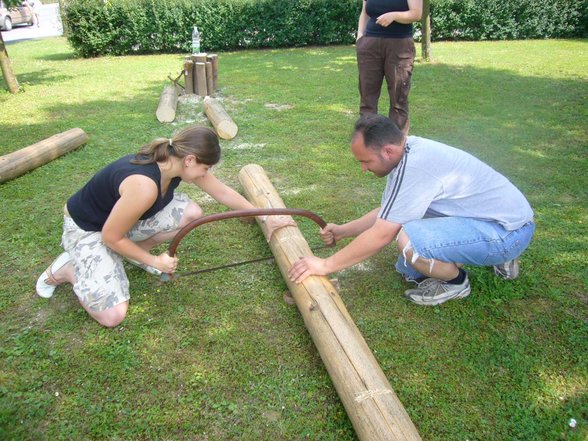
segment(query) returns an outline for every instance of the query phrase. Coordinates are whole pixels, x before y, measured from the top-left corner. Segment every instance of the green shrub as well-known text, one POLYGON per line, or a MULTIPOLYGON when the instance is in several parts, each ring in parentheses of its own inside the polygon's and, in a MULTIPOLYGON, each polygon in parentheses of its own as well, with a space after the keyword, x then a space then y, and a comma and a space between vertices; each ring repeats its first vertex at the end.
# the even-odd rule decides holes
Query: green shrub
POLYGON ((192 28, 195 23, 202 32, 202 48, 207 51, 228 50, 242 48, 267 48, 314 45, 348 44, 353 42, 361 3, 356 0, 223 0, 214 1, 160 0, 117 0, 113 1, 93 0, 74 0, 65 5, 64 12, 68 30, 68 39, 76 52, 85 57, 108 54, 119 55, 134 53, 177 52, 189 52, 192 28))
MULTIPOLYGON (((233 50, 243 48, 270 48, 315 45, 349 44, 354 41, 361 4, 359 0, 67 0, 63 7, 68 39, 75 51, 85 57, 110 54, 119 55, 138 53, 181 53, 190 51, 192 26, 197 24, 202 33, 202 48, 206 51, 233 50)), ((432 0, 431 10, 432 36, 433 40, 493 40, 539 38, 574 37, 586 35, 587 9, 586 2, 573 0, 432 0)))
POLYGON ((492 40, 578 37, 586 35, 586 2, 573 0, 432 0, 431 5, 432 39, 437 40, 492 40))

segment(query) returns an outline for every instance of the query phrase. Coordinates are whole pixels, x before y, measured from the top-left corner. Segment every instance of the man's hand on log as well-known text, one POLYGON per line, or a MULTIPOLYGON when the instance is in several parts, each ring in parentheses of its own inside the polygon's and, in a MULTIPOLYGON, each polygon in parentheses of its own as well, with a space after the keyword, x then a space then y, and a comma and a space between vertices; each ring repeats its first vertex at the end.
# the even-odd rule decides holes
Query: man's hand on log
POLYGON ((288 271, 288 276, 290 280, 296 283, 300 283, 308 277, 312 275, 324 275, 329 274, 325 259, 319 258, 315 256, 309 256, 305 257, 301 257, 288 271))

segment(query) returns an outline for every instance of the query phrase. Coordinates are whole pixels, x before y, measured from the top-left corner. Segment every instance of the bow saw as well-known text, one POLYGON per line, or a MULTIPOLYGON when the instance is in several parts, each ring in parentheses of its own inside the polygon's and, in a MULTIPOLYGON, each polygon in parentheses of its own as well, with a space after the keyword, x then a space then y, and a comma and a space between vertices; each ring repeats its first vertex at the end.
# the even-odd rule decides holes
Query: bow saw
MULTIPOLYGON (((204 224, 216 221, 234 218, 245 218, 261 216, 285 215, 306 217, 312 220, 322 228, 326 227, 326 222, 318 215, 308 210, 292 208, 256 208, 258 209, 236 210, 204 216, 194 220, 179 230, 170 244, 168 250, 168 254, 172 257, 176 255, 177 248, 184 237, 191 231, 204 224)), ((199 274, 242 265, 275 259, 273 256, 259 258, 208 268, 177 274, 159 272, 161 282, 166 282, 180 277, 191 276, 199 274)), ((316 249, 323 249, 329 246, 335 246, 335 240, 330 245, 322 246, 316 249)))

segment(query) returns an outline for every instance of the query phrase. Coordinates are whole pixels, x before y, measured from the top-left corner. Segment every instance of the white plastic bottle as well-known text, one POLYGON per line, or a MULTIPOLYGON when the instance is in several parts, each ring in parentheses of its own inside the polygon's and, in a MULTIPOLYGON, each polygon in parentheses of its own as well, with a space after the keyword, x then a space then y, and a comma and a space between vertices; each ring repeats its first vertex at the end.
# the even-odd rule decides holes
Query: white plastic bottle
POLYGON ((192 54, 199 54, 200 52, 200 33, 198 30, 197 26, 194 26, 192 34, 192 54))

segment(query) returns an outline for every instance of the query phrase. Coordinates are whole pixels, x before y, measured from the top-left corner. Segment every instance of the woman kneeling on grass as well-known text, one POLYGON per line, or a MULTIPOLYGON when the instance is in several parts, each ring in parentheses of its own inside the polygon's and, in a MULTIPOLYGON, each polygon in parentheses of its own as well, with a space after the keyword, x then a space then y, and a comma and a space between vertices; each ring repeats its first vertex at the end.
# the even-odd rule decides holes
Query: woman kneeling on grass
MULTIPOLYGON (((65 207, 62 245, 65 250, 38 279, 36 289, 39 297, 50 298, 58 284, 70 282, 84 309, 103 326, 114 327, 121 323, 126 315, 129 303, 129 283, 123 267, 123 257, 140 264, 147 270, 174 273, 179 259, 166 254, 153 255, 148 251, 156 245, 171 240, 180 229, 203 214, 202 209, 184 194, 174 192, 181 181, 195 184, 217 201, 233 209, 250 209, 255 207, 242 196, 212 175, 208 170, 220 160, 219 140, 213 131, 204 127, 190 126, 170 139, 159 138, 142 147, 137 154, 125 156, 102 169, 80 190, 69 199, 65 207)), ((271 231, 281 225, 274 219, 269 226, 271 231)))

